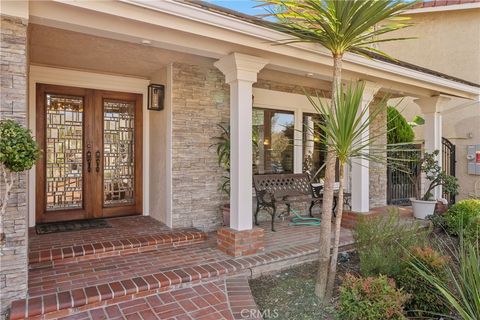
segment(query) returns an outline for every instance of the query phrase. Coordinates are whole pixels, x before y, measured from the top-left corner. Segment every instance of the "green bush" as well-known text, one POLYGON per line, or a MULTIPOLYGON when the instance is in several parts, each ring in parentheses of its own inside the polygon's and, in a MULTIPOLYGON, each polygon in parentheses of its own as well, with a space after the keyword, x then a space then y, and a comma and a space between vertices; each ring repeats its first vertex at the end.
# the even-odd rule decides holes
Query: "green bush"
POLYGON ((13 172, 20 172, 31 169, 39 157, 39 149, 37 144, 32 138, 30 130, 24 128, 16 122, 11 120, 0 121, 0 163, 4 165, 8 169, 13 172))
POLYGON ((443 300, 441 294, 429 281, 422 277, 412 265, 412 261, 417 261, 444 282, 447 278, 446 268, 448 261, 447 257, 442 255, 430 247, 424 248, 417 247, 413 249, 406 265, 396 279, 398 286, 411 295, 405 306, 405 310, 407 310, 409 315, 417 317, 426 317, 435 314, 443 314, 448 313, 449 309, 443 300))
POLYGON ((342 285, 340 286, 339 309, 338 315, 339 319, 358 320, 401 319, 407 319, 403 314, 403 306, 409 296, 401 290, 396 288, 395 281, 384 276, 363 278, 347 274, 343 279, 342 285))
POLYGON ((374 276, 382 274, 395 278, 402 270, 404 258, 408 256, 408 250, 414 247, 423 246, 426 242, 428 231, 420 223, 416 222, 406 223, 401 221, 398 209, 392 209, 385 215, 381 215, 373 217, 362 217, 359 221, 353 233, 356 249, 359 255, 360 261, 360 269, 363 276, 374 276))
POLYGON ((462 233, 466 241, 479 241, 480 237, 480 200, 476 199, 469 199, 460 201, 452 206, 447 212, 445 216, 445 222, 448 232, 453 235, 459 235, 462 233))
MULTIPOLYGON (((454 319, 473 320, 478 320, 480 313, 480 274, 479 270, 480 262, 480 245, 477 243, 465 243, 463 236, 463 232, 460 235, 460 247, 450 246, 443 249, 451 258, 446 268, 446 277, 441 276, 419 259, 412 259, 411 266, 417 271, 419 275, 440 292, 444 300, 453 311, 459 316, 454 319)), ((450 310, 444 314, 445 318, 451 318, 450 310)))
POLYGON ((414 132, 412 128, 401 113, 397 109, 393 107, 387 107, 387 138, 388 144, 404 143, 408 143, 413 142, 414 138, 414 132))

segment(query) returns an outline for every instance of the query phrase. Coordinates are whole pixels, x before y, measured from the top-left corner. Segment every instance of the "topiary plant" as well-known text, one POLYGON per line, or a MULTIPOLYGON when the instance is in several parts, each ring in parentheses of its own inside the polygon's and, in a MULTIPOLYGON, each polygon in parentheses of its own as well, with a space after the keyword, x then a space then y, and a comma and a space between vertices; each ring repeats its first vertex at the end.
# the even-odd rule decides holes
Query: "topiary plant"
POLYGON ((409 143, 413 142, 415 136, 412 127, 405 118, 396 108, 392 107, 387 107, 387 140, 388 144, 409 143))
POLYGON ((0 198, 0 244, 3 245, 5 238, 3 219, 5 214, 11 190, 15 181, 17 173, 31 169, 38 159, 40 152, 37 144, 32 137, 30 130, 24 128, 18 123, 12 120, 2 120, 0 123, 0 161, 1 179, 5 186, 0 198))

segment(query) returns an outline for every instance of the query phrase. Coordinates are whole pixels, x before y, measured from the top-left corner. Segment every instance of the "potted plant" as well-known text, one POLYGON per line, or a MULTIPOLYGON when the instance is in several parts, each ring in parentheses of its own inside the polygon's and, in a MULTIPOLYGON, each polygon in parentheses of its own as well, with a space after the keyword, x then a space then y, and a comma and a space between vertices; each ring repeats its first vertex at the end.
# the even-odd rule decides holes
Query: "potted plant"
MULTIPOLYGON (((215 147, 218 160, 218 165, 223 169, 225 173, 222 177, 222 181, 219 187, 219 189, 225 197, 229 199, 230 193, 230 127, 222 124, 217 125, 221 130, 221 134, 218 136, 213 138, 216 142, 210 147, 215 147)), ((223 217, 223 226, 230 226, 230 203, 225 203, 221 205, 221 210, 223 217)))
MULTIPOLYGON (((225 197, 225 198, 229 199, 230 195, 230 126, 222 124, 216 124, 221 130, 221 135, 214 137, 215 143, 210 146, 215 148, 218 160, 218 165, 223 169, 225 173, 222 177, 222 180, 220 184, 219 189, 225 197)), ((230 224, 230 203, 225 203, 221 205, 221 210, 223 217, 223 225, 228 227, 230 224)), ((252 138, 252 145, 254 153, 258 145, 258 134, 254 130, 252 138)))
POLYGON ((38 158, 40 153, 38 146, 32 137, 30 130, 24 128, 18 123, 12 120, 2 120, 0 123, 0 180, 4 186, 1 191, 0 204, 0 255, 2 255, 3 247, 7 239, 4 230, 4 223, 3 219, 5 215, 11 191, 15 182, 18 173, 28 170, 34 165, 38 158))
POLYGON ((426 190, 422 196, 421 191, 421 175, 409 175, 410 178, 415 185, 416 197, 415 199, 411 199, 413 209, 414 217, 421 219, 424 219, 428 216, 434 214, 435 207, 439 199, 433 199, 432 191, 438 186, 442 186, 444 191, 451 194, 458 194, 458 183, 456 178, 445 173, 440 166, 436 158, 439 154, 439 150, 436 150, 431 153, 425 152, 422 158, 417 160, 421 173, 425 174, 426 184, 426 190))

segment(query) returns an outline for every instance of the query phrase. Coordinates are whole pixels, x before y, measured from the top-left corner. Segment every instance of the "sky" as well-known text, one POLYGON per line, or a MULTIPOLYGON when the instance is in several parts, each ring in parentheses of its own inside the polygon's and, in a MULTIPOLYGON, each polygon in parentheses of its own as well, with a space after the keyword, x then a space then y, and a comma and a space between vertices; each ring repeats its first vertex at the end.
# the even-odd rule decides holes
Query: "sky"
POLYGON ((259 4, 259 2, 252 0, 208 0, 206 1, 219 6, 224 7, 250 15, 260 15, 266 13, 265 9, 261 7, 257 8, 253 8, 259 4))

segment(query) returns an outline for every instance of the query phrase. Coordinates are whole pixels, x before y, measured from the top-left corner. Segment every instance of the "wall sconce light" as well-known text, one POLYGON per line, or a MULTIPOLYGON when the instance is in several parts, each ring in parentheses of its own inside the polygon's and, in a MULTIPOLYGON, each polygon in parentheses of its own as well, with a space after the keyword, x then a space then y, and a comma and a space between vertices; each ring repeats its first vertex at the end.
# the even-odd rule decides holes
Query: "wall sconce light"
POLYGON ((148 104, 147 109, 150 110, 160 111, 164 109, 165 86, 160 84, 150 84, 148 87, 148 104))
POLYGON ((265 145, 269 145, 270 143, 268 138, 266 138, 265 140, 264 138, 263 144, 265 145))

